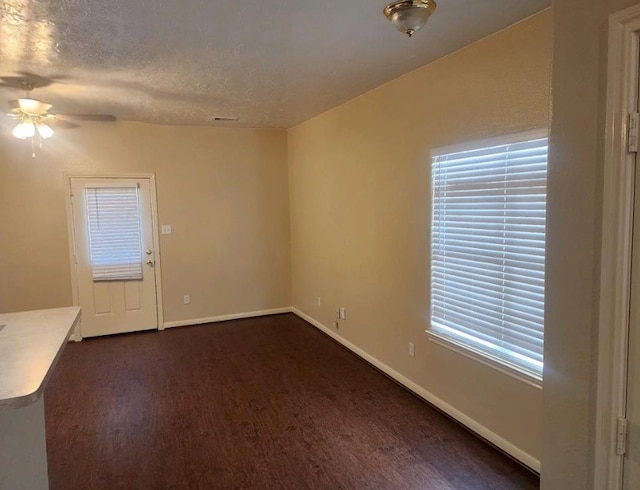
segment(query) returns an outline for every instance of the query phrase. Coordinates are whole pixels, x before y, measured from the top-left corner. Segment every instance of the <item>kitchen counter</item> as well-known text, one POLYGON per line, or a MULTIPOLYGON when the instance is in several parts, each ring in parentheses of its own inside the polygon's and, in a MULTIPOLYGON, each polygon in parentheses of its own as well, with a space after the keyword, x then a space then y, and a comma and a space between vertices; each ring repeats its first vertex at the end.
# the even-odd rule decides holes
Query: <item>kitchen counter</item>
POLYGON ((80 316, 79 306, 53 309, 0 314, 0 392, 0 489, 17 490, 21 489, 38 490, 48 488, 45 426, 43 392, 59 358, 80 316))
POLYGON ((63 308, 0 314, 0 325, 5 325, 0 331, 0 407, 18 408, 34 402, 41 396, 45 386, 80 315, 80 307, 63 308))

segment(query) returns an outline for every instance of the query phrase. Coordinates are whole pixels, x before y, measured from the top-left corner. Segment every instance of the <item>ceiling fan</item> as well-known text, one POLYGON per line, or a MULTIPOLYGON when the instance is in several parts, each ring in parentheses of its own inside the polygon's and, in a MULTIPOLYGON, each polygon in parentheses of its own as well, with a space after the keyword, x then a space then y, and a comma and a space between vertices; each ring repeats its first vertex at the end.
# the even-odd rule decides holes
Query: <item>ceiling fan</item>
POLYGON ((34 89, 34 84, 28 80, 24 80, 21 84, 26 93, 26 97, 12 100, 9 100, 9 117, 19 121, 18 125, 13 129, 12 133, 16 138, 23 139, 32 138, 37 135, 43 139, 47 139, 54 135, 54 131, 50 126, 54 124, 61 127, 70 128, 77 127, 76 122, 92 121, 103 122, 112 122, 116 121, 116 117, 112 115, 92 114, 53 114, 49 112, 53 105, 30 97, 30 92, 34 89))

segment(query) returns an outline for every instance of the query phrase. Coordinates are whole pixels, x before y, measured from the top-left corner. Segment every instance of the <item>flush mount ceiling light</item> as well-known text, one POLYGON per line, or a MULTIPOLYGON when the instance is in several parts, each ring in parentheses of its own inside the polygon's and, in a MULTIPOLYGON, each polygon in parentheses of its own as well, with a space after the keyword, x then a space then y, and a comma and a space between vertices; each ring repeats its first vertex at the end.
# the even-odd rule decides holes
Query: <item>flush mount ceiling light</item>
POLYGON ((399 31, 405 33, 410 37, 417 31, 424 27, 430 16, 436 10, 436 3, 432 0, 400 0, 387 5, 384 10, 385 15, 399 31))

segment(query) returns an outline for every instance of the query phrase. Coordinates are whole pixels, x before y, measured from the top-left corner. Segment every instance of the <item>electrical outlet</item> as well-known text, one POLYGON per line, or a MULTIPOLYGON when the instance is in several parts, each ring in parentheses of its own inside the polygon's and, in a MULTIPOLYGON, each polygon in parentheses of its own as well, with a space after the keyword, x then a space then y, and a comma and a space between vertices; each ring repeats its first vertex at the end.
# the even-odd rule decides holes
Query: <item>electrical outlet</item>
POLYGON ((161 228, 161 234, 165 235, 169 235, 172 234, 172 226, 170 225, 162 225, 161 228))
POLYGON ((415 346, 413 342, 409 342, 409 354, 411 357, 415 357, 415 346))
POLYGON ((339 310, 339 319, 344 320, 346 320, 346 308, 344 307, 340 307, 339 310))
POLYGON ((190 304, 191 300, 190 299, 190 295, 184 295, 184 297, 183 301, 185 305, 186 305, 190 304))
POLYGON ((317 306, 321 306, 321 297, 317 297, 317 306))

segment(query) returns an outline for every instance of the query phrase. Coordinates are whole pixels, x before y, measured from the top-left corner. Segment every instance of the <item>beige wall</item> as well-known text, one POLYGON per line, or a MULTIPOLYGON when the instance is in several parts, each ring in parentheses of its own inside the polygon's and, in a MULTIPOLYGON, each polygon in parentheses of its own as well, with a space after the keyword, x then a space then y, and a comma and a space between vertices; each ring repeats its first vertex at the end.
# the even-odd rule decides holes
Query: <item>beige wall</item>
POLYGON ((289 165, 292 247, 292 305, 331 328, 338 306, 347 307, 347 317, 337 333, 536 459, 541 457, 542 391, 429 341, 423 330, 428 327, 429 295, 430 149, 441 146, 533 128, 549 126, 551 44, 551 14, 548 10, 420 69, 289 130, 289 165), (415 342, 415 359, 408 355, 408 342, 415 342), (316 304, 316 297, 321 297, 321 307, 316 304))
POLYGON ((552 91, 553 95, 548 200, 547 307, 545 341, 545 389, 542 487, 546 489, 583 489, 592 487, 596 365, 599 264, 601 233, 601 215, 604 127, 606 84, 607 25, 609 14, 638 3, 638 0, 554 0, 554 58, 552 91))
POLYGON ((164 315, 166 321, 186 320, 290 306, 290 261, 286 131, 158 126, 137 123, 89 124, 77 130, 60 130, 32 160, 28 143, 15 140, 3 127, 0 142, 0 311, 13 311, 71 305, 72 301, 68 243, 64 174, 156 173, 159 221, 173 226, 173 235, 160 235, 164 315), (191 294, 191 305, 182 305, 183 294, 191 294))

